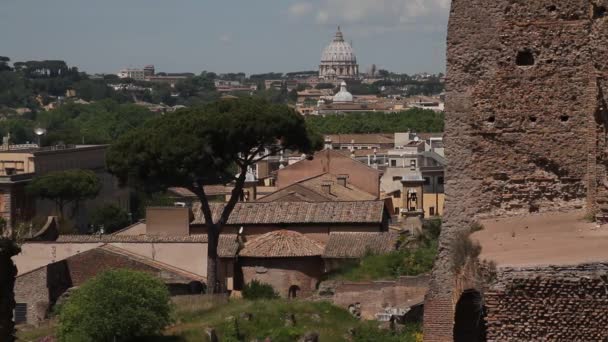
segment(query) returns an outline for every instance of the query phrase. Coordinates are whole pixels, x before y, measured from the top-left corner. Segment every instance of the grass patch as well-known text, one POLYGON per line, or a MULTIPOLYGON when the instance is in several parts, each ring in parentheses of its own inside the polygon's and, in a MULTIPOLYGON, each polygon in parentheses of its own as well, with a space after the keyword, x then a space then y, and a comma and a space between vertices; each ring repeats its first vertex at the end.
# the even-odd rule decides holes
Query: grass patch
MULTIPOLYGON (((256 339, 263 341, 268 336, 275 342, 290 342, 295 341, 308 332, 318 332, 321 341, 328 342, 346 341, 350 330, 355 331, 352 341, 395 341, 416 342, 416 336, 420 336, 420 328, 416 326, 409 326, 397 333, 378 329, 376 322, 360 322, 346 311, 327 302, 290 301, 281 299, 253 301, 242 299, 231 299, 221 296, 186 296, 174 298, 174 318, 176 323, 165 330, 164 336, 148 337, 139 341, 166 342, 194 342, 207 341, 205 328, 215 328, 220 341, 250 341, 256 339), (295 325, 287 324, 285 318, 290 315, 295 316, 295 325)), ((18 332, 19 341, 38 341, 41 337, 54 335, 54 324, 43 328, 18 332)))

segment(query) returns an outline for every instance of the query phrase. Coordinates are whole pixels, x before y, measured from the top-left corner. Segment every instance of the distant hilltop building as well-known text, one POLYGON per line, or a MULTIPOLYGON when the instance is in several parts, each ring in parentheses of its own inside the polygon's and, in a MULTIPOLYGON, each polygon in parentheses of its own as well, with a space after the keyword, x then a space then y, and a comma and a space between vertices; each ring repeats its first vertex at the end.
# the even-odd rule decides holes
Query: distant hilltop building
POLYGON ((319 68, 319 76, 321 79, 330 80, 350 78, 356 78, 358 75, 359 69, 354 51, 351 45, 345 41, 339 26, 338 30, 332 42, 324 49, 319 68))

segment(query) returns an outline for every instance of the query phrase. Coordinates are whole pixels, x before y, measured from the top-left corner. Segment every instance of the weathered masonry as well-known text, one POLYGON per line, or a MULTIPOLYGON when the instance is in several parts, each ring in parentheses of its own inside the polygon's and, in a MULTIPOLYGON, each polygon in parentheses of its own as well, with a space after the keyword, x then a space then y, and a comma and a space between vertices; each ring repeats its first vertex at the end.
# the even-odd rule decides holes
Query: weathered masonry
POLYGON ((449 163, 446 178, 446 213, 439 254, 425 305, 425 341, 452 341, 454 337, 455 312, 463 292, 471 302, 480 299, 466 289, 450 266, 450 241, 475 220, 482 217, 517 215, 561 209, 585 208, 588 213, 604 221, 608 216, 608 147, 607 140, 608 110, 606 100, 608 89, 608 0, 494 0, 453 0, 448 31, 445 152, 449 163))

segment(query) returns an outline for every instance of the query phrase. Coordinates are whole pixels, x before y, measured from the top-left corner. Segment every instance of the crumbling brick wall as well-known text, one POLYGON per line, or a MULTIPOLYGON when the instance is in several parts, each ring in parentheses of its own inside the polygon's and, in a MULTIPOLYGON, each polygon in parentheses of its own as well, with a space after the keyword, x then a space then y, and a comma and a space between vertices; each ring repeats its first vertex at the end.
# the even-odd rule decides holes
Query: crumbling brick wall
MULTIPOLYGON (((419 304, 428 289, 429 275, 422 275, 414 277, 402 277, 396 280, 390 281, 354 282, 337 282, 334 286, 333 294, 330 298, 335 305, 348 309, 352 306, 356 306, 360 312, 362 319, 376 319, 376 314, 383 312, 389 308, 406 309, 419 304)), ((324 288, 322 283, 319 288, 324 288)), ((323 299, 329 299, 326 297, 320 297, 323 299)))
POLYGON ((608 215, 608 198, 606 126, 608 122, 605 94, 608 88, 608 63, 605 58, 608 47, 607 0, 525 0, 454 0, 452 5, 448 30, 447 58, 445 152, 447 157, 445 219, 437 259, 425 305, 425 341, 452 341, 454 307, 461 293, 451 267, 450 249, 451 241, 480 217, 511 215, 581 207, 601 218, 608 215))
POLYGON ((608 341, 608 263, 564 267, 512 268, 500 270, 496 284, 485 295, 487 330, 487 341, 608 341))

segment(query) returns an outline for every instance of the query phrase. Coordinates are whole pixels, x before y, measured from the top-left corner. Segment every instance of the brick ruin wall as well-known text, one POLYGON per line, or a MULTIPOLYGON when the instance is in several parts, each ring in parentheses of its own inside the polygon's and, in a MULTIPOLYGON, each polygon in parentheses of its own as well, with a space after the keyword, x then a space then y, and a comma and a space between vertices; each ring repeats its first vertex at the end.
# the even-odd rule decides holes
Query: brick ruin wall
POLYGON ((485 295, 487 331, 487 341, 608 341, 608 264, 590 264, 568 267, 552 267, 513 269, 501 269, 496 283, 485 295))
POLYGON ((391 309, 406 310, 420 303, 428 289, 429 275, 422 275, 415 277, 402 277, 396 280, 392 281, 353 282, 327 281, 320 284, 319 288, 321 292, 328 292, 326 288, 331 288, 331 294, 318 297, 322 300, 331 300, 332 303, 346 309, 356 308, 361 318, 370 320, 377 319, 379 314, 390 312, 391 309))
POLYGON ((439 251, 425 305, 425 341, 451 341, 454 322, 454 307, 461 293, 451 267, 450 242, 480 217, 513 215, 564 209, 582 208, 600 217, 608 214, 607 148, 606 131, 608 116, 605 97, 608 90, 608 21, 606 0, 494 0, 453 0, 448 28, 447 59, 445 152, 449 163, 446 172, 446 211, 439 251))

